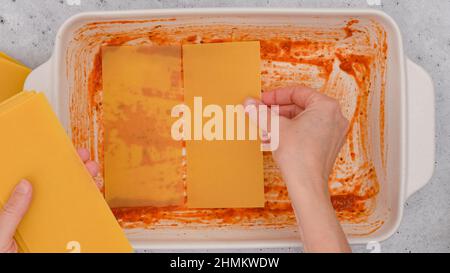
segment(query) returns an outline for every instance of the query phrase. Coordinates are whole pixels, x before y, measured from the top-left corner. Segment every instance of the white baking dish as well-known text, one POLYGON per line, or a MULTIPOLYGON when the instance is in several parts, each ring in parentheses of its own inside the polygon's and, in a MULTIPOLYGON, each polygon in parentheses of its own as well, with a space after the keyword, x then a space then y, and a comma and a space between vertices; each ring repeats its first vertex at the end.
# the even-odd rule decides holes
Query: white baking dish
MULTIPOLYGON (((404 56, 401 34, 395 22, 384 13, 374 10, 286 9, 175 9, 173 10, 152 10, 86 13, 77 15, 66 21, 57 34, 54 53, 50 60, 43 64, 32 72, 25 83, 25 89, 40 90, 46 94, 65 128, 70 135, 69 116, 69 90, 74 83, 70 76, 70 65, 68 53, 75 32, 90 22, 128 20, 164 19, 158 24, 175 24, 185 21, 211 22, 213 20, 235 24, 239 23, 268 25, 279 24, 299 25, 308 24, 331 24, 351 18, 376 21, 386 30, 388 49, 385 99, 386 103, 386 126, 387 162, 385 180, 380 182, 380 195, 375 214, 383 216, 384 224, 377 230, 369 234, 349 236, 350 242, 354 244, 385 240, 395 232, 400 224, 405 200, 428 182, 432 175, 434 167, 435 132, 434 109, 434 92, 431 78, 423 69, 404 56), (178 20, 163 20, 174 17, 178 20)), ((135 248, 165 249, 170 248, 230 248, 291 247, 301 245, 297 232, 291 228, 285 229, 245 229, 236 227, 213 229, 126 229, 127 235, 135 248)), ((347 231, 365 227, 344 225, 347 231)), ((104 35, 108 34, 106 29, 104 35)))

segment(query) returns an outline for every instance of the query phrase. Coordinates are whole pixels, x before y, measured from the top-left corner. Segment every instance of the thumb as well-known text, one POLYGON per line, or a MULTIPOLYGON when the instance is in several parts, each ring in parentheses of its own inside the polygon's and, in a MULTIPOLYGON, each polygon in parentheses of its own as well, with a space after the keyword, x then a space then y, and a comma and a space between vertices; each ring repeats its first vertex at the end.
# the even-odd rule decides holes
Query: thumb
POLYGON ((26 212, 27 211, 31 201, 32 191, 32 187, 30 183, 26 180, 22 180, 17 184, 12 193, 9 199, 0 211, 0 251, 8 248, 11 244, 15 233, 17 228, 26 212))
POLYGON ((266 120, 267 124, 266 128, 267 128, 269 132, 271 127, 272 121, 272 119, 276 117, 278 120, 280 124, 280 126, 284 125, 289 122, 289 119, 279 114, 279 112, 278 105, 270 105, 270 107, 262 102, 263 101, 256 99, 252 98, 248 98, 244 101, 243 105, 249 115, 249 118, 254 122, 259 125, 258 120, 262 118, 268 119, 266 120), (258 111, 258 107, 263 105, 267 107, 267 113, 266 117, 261 117, 260 114, 262 114, 258 111), (256 108, 256 114, 254 115, 248 112, 249 106, 255 106, 256 108))
POLYGON ((264 145, 263 151, 273 151, 277 149, 279 143, 280 133, 280 129, 286 126, 290 121, 289 119, 279 114, 279 105, 271 105, 270 108, 259 100, 252 98, 247 98, 244 103, 245 110, 249 115, 250 120, 255 123, 258 127, 262 134, 261 139, 263 143, 269 143, 269 145, 264 145), (250 106, 255 106, 254 110, 251 109, 250 106), (266 108, 261 108, 262 105, 266 108))

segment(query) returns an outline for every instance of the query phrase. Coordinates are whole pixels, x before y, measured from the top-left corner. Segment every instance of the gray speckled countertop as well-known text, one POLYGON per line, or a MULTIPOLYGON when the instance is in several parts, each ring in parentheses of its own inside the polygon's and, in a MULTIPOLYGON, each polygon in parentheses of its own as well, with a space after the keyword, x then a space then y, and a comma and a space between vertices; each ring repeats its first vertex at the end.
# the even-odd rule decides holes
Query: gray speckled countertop
MULTIPOLYGON (((434 176, 427 186, 407 200, 402 224, 396 234, 381 244, 381 252, 450 252, 450 59, 450 0, 444 0, 316 0, 293 1, 287 0, 266 0, 262 1, 252 0, 184 0, 157 0, 43 0, 36 1, 24 0, 0 0, 0 51, 4 51, 31 67, 35 67, 47 60, 52 52, 56 33, 60 25, 70 16, 83 11, 164 8, 218 7, 276 7, 309 8, 313 7, 330 8, 376 8, 385 11, 395 19, 402 32, 407 56, 426 69, 433 78, 436 90, 436 116, 437 120, 436 133, 437 150, 434 176), (381 6, 372 6, 368 4, 381 1, 381 6), (81 5, 68 5, 79 1, 81 5)), ((291 248, 287 249, 264 249, 230 250, 234 252, 298 252, 302 249, 291 248)), ((368 252, 365 246, 353 246, 354 252, 368 252)), ((216 250, 201 250, 207 252, 216 250)))

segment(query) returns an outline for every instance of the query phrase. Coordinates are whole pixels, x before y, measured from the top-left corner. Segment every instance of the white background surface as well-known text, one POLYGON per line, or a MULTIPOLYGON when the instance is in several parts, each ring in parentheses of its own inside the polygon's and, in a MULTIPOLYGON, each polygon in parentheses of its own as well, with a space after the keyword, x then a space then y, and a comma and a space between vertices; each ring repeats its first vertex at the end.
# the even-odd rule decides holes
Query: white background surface
MULTIPOLYGON (((435 174, 428 185, 409 199, 405 205, 405 212, 401 226, 397 233, 388 240, 381 243, 381 252, 450 252, 450 78, 450 0, 322 0, 312 1, 266 0, 262 1, 250 0, 233 1, 219 0, 187 0, 183 1, 163 0, 35 0, 0 0, 0 50, 5 52, 33 68, 46 61, 52 53, 56 32, 61 24, 72 15, 84 11, 165 8, 216 7, 276 7, 309 8, 313 7, 330 8, 374 8, 383 10, 394 18, 399 25, 404 39, 406 55, 427 70, 433 78, 436 90, 436 117, 437 121, 436 134, 437 149, 435 174), (80 5, 70 5, 67 3, 80 1, 80 5), (368 5, 381 1, 381 6, 368 5)), ((251 249, 238 251, 279 252, 298 252, 302 249, 292 248, 288 249, 251 249)), ((352 246, 355 252, 369 252, 365 246, 352 246)), ((216 250, 201 250, 210 252, 216 250)), ((239 250, 229 250, 234 253, 239 250)))

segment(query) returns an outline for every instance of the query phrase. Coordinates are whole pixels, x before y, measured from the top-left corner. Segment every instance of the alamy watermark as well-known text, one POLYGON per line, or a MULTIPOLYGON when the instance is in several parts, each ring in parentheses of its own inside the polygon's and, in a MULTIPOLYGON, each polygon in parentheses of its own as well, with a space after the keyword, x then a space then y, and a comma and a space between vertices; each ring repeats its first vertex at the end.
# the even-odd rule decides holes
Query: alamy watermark
POLYGON ((81 244, 77 241, 70 241, 66 244, 66 248, 68 251, 68 253, 81 253, 81 244))
POLYGON ((259 105, 225 105, 224 108, 215 104, 209 104, 204 107, 202 97, 194 97, 193 106, 193 110, 185 104, 179 104, 173 107, 171 112, 171 116, 178 119, 174 122, 171 128, 171 135, 173 139, 177 141, 182 140, 188 141, 192 140, 197 141, 201 140, 214 141, 235 141, 250 140, 252 141, 261 140, 261 151, 273 151, 277 149, 279 144, 279 108, 277 105, 269 107, 263 104, 259 105), (245 122, 247 114, 249 122, 245 122), (203 119, 207 119, 205 123, 203 119))

